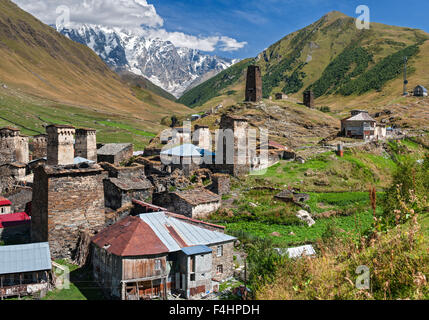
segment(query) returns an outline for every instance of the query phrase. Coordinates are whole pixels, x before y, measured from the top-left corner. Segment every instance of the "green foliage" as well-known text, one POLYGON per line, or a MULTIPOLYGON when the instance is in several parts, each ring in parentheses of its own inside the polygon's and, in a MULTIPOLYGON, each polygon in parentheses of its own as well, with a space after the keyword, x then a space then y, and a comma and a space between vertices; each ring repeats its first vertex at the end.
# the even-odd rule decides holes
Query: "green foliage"
POLYGON ((285 77, 286 85, 283 87, 282 92, 289 94, 295 93, 302 89, 303 85, 303 83, 302 79, 306 77, 306 73, 299 71, 302 68, 300 67, 293 72, 291 76, 287 76, 285 77))
POLYGON ((369 64, 372 60, 372 57, 364 48, 353 45, 353 46, 348 47, 331 62, 322 74, 321 78, 314 83, 309 89, 312 89, 316 98, 326 94, 334 93, 339 88, 355 77, 360 75, 367 69, 369 64), (354 66, 353 70, 350 69, 354 66))
POLYGON ((253 59, 247 59, 238 63, 223 71, 214 77, 192 89, 186 92, 178 101, 180 103, 192 108, 202 105, 211 99, 220 95, 222 90, 233 84, 237 82, 244 73, 248 66, 255 62, 253 59))
POLYGON ((322 106, 321 108, 320 106, 320 111, 326 113, 332 112, 331 111, 331 110, 329 106, 322 106))
POLYGON ((271 240, 267 239, 258 239, 245 247, 248 255, 247 259, 248 265, 249 279, 250 285, 254 290, 261 286, 274 280, 278 266, 286 259, 279 255, 273 248, 273 244, 271 240))
POLYGON ((414 213, 418 214, 422 214, 429 211, 428 193, 429 187, 429 157, 427 157, 422 164, 418 163, 414 160, 408 159, 400 163, 395 173, 392 185, 386 192, 382 202, 383 210, 383 214, 381 218, 381 222, 385 228, 389 228, 410 219, 414 213))
POLYGON ((409 58, 414 56, 420 51, 417 44, 408 47, 384 58, 369 70, 361 75, 357 79, 347 82, 339 91, 339 93, 346 96, 354 94, 361 95, 369 91, 374 90, 380 91, 387 82, 394 79, 402 74, 404 61, 403 59, 405 55, 409 58))

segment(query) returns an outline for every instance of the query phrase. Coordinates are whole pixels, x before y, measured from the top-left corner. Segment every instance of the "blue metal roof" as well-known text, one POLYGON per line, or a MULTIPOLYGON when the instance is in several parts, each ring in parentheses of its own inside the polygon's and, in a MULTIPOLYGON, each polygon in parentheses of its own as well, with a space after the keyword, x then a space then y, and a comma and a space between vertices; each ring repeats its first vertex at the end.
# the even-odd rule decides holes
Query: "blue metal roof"
POLYGON ((211 253, 213 251, 212 249, 208 247, 203 245, 198 245, 200 246, 185 247, 181 249, 185 254, 189 256, 194 255, 211 253))
POLYGON ((51 258, 49 246, 49 243, 45 242, 46 243, 36 243, 20 245, 6 246, 0 246, 0 275, 5 274, 9 274, 38 271, 47 270, 51 270, 51 258))
POLYGON ((95 163, 94 161, 86 159, 87 158, 79 157, 75 157, 74 160, 74 164, 89 163, 95 163))
POLYGON ((211 151, 205 150, 198 147, 192 144, 183 144, 161 152, 162 155, 174 156, 183 157, 201 157, 205 155, 215 155, 211 151))

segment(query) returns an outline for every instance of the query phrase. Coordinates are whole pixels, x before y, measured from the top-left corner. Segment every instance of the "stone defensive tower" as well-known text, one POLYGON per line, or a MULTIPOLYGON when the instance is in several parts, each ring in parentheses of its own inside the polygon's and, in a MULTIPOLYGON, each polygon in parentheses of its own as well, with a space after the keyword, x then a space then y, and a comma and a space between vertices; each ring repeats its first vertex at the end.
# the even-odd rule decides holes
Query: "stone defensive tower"
POLYGON ((306 90, 303 94, 303 101, 304 105, 310 108, 313 108, 314 106, 314 93, 310 90, 306 90))
POLYGON ((253 65, 248 67, 247 74, 246 88, 245 97, 245 101, 252 102, 258 102, 262 100, 262 80, 260 68, 261 67, 253 65))
POLYGON ((45 128, 48 135, 47 150, 47 164, 55 166, 56 165, 69 165, 74 163, 74 139, 75 129, 73 126, 65 125, 51 125, 45 128))
POLYGON ((0 165, 2 164, 13 163, 17 162, 25 164, 29 162, 29 140, 27 136, 20 135, 20 130, 15 128, 7 127, 0 129, 0 165))
POLYGON ((212 138, 211 133, 209 127, 196 125, 194 129, 193 138, 192 136, 193 143, 199 147, 199 148, 211 151, 212 149, 212 138))
POLYGON ((95 129, 82 128, 76 130, 75 143, 75 156, 85 158, 92 161, 97 162, 97 152, 96 133, 95 129))
POLYGON ((42 135, 33 136, 33 140, 30 144, 30 150, 32 153, 32 160, 41 159, 39 158, 47 157, 47 135, 45 134, 40 134, 42 135))
POLYGON ((236 176, 240 176, 248 174, 250 170, 250 165, 248 145, 248 134, 249 126, 247 118, 224 114, 221 118, 220 125, 220 132, 217 138, 217 144, 216 157, 224 157, 222 164, 217 163, 220 159, 216 158, 216 162, 215 171, 219 173, 225 173, 236 176))
POLYGON ((97 164, 89 164, 85 163, 80 165, 60 166, 39 166, 34 169, 34 184, 32 198, 32 211, 31 238, 32 242, 49 242, 52 257, 56 259, 63 258, 73 259, 80 237, 81 232, 86 232, 92 234, 103 229, 105 222, 105 203, 103 182, 109 175, 97 164))

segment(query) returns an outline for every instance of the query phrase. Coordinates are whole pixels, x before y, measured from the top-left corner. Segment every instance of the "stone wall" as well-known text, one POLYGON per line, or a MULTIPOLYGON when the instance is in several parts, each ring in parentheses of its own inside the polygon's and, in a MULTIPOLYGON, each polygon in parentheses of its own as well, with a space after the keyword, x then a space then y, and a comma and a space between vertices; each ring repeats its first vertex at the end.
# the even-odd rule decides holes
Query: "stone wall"
POLYGON ((76 166, 39 167, 35 169, 32 210, 32 241, 37 242, 49 241, 52 255, 55 259, 62 258, 73 258, 79 236, 79 231, 96 232, 103 228, 105 220, 103 180, 107 178, 107 174, 97 165, 93 165, 86 168, 80 168, 76 166))
POLYGON ((92 161, 97 162, 97 151, 96 134, 96 130, 92 129, 77 129, 75 139, 75 156, 85 158, 92 161))
POLYGON ((234 242, 233 241, 210 246, 213 251, 212 254, 212 276, 215 281, 224 281, 232 277, 234 273, 234 259, 233 261, 234 242), (219 257, 217 255, 218 245, 223 245, 223 255, 219 257), (223 273, 217 273, 217 266, 222 265, 223 273))
POLYGON ((210 214, 215 212, 219 209, 221 205, 221 201, 216 201, 218 202, 212 202, 208 203, 200 204, 194 207, 193 208, 191 217, 197 219, 203 219, 207 218, 210 214))
POLYGON ((18 187, 10 193, 6 195, 6 199, 7 197, 12 203, 11 211, 14 212, 26 212, 27 206, 28 203, 32 201, 32 188, 28 187, 18 187))
POLYGON ((230 193, 230 179, 229 175, 223 174, 218 174, 213 174, 212 177, 212 184, 207 188, 211 191, 221 196, 230 193))
POLYGON ((47 157, 47 135, 43 134, 43 135, 34 136, 32 141, 29 145, 30 153, 31 151, 32 160, 38 159, 42 158, 47 157))

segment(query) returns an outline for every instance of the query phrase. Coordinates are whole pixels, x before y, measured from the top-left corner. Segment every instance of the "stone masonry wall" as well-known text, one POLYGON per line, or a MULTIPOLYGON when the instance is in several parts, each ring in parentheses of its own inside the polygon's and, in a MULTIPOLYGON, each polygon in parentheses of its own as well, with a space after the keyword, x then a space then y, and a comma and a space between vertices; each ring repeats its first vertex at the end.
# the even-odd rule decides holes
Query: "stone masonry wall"
POLYGON ((33 201, 32 214, 33 218, 32 237, 34 240, 49 241, 52 255, 55 259, 60 258, 73 258, 76 247, 79 237, 79 231, 96 232, 103 228, 105 221, 104 192, 103 187, 103 179, 107 178, 107 174, 103 171, 91 171, 79 170, 82 172, 57 175, 47 175, 43 172, 44 168, 37 168, 35 176, 35 187, 33 195, 33 201))
POLYGON ((213 263, 212 272, 212 276, 214 280, 219 281, 224 281, 232 277, 234 272, 234 265, 233 254, 234 246, 233 242, 229 242, 225 243, 211 246, 209 247, 213 250, 212 255, 212 265, 213 263), (217 256, 217 249, 218 245, 223 245, 223 255, 220 257, 217 256), (222 264, 223 270, 222 274, 217 273, 217 266, 222 264))

